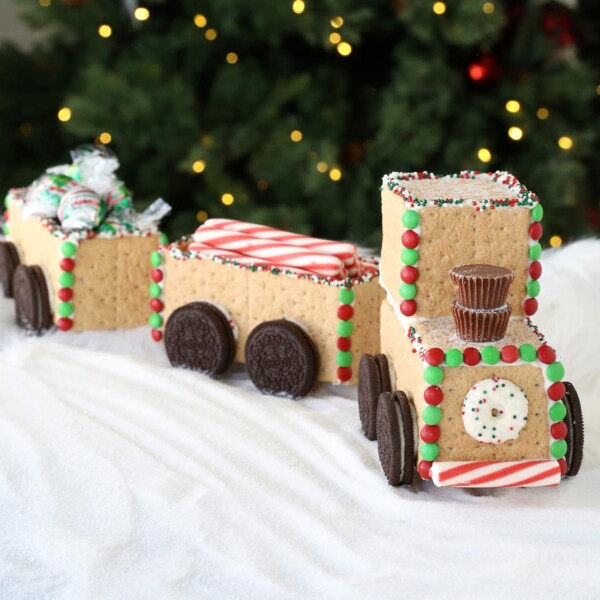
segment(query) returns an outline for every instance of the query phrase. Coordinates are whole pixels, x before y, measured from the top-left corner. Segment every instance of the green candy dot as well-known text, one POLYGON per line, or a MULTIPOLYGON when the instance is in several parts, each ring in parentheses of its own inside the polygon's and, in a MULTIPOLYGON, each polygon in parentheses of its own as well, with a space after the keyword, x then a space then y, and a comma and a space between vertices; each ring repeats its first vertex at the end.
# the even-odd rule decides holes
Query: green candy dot
POLYGON ((521 359, 527 362, 533 362, 537 357, 537 352, 534 346, 530 344, 522 344, 519 348, 519 354, 521 359))
POLYGON ((354 324, 350 321, 339 321, 337 327, 337 332, 338 336, 343 337, 348 337, 352 335, 354 328, 354 324))
POLYGON ((536 244, 531 245, 529 252, 529 257, 530 255, 531 260, 537 260, 540 258, 542 250, 541 244, 538 242, 534 243, 536 244))
POLYGON ((427 383, 431 385, 438 385, 442 382, 444 378, 444 374, 442 369, 438 366, 427 366, 424 371, 424 378, 427 383))
POLYGON ((538 296, 540 292, 540 285, 539 281, 535 280, 534 280, 527 282, 527 293, 529 296, 534 298, 538 296))
POLYGON ((407 210, 402 216, 402 222, 404 226, 408 229, 414 229, 419 225, 420 221, 420 217, 417 211, 411 210, 407 210))
POLYGON ((74 257, 77 251, 77 245, 72 242, 68 241, 63 243, 61 247, 61 251, 64 257, 67 257, 69 258, 74 257))
POLYGON ((532 220, 538 222, 542 220, 543 214, 543 208, 541 204, 537 204, 532 210, 531 214, 532 220))
POLYGON ((340 291, 338 296, 339 300, 342 304, 350 304, 354 302, 355 296, 354 290, 352 289, 343 288, 340 291))
POLYGON ((551 443, 551 453, 554 458, 558 459, 562 458, 566 455, 567 449, 567 444, 565 440, 559 440, 551 443))
POLYGON ((162 263, 162 257, 160 253, 161 252, 155 251, 151 254, 151 264, 155 267, 159 267, 162 263))
POLYGON ((149 325, 153 328, 158 328, 162 326, 163 322, 163 317, 158 313, 153 313, 149 319, 149 325))
POLYGON ((436 460, 439 455, 439 447, 437 443, 427 443, 423 442, 420 447, 420 454, 423 459, 430 462, 436 460))
POLYGON ((73 314, 74 310, 73 304, 70 302, 60 302, 57 309, 60 316, 63 317, 69 317, 73 314))
POLYGON ((4 205, 6 209, 9 209, 10 199, 10 195, 7 194, 5 197, 4 201, 4 205))
POLYGON ((3 226, 3 234, 6 236, 8 236, 10 231, 9 224, 7 223, 6 222, 3 226))
POLYGON ((493 346, 485 346, 481 351, 481 358, 486 364, 493 365, 497 364, 499 362, 501 355, 499 350, 493 346))
POLYGON ((448 367, 457 367, 461 365, 463 361, 463 353, 458 349, 454 348, 448 350, 445 354, 445 361, 448 367))
POLYGON ((426 424, 431 425, 435 425, 439 424, 442 419, 443 414, 441 409, 438 406, 428 405, 423 410, 421 414, 422 419, 426 424))
POLYGON ((348 351, 339 351, 336 356, 337 364, 342 367, 349 367, 352 365, 353 357, 352 352, 348 351))
POLYGON ((417 292, 416 284, 402 283, 399 290, 400 295, 403 299, 410 300, 415 299, 417 292))
POLYGON ((411 266, 417 263, 419 256, 418 250, 406 248, 402 250, 401 256, 402 262, 406 265, 411 266))
POLYGON ((75 279, 73 272, 66 272, 66 271, 61 273, 58 280, 61 287, 65 288, 69 288, 73 286, 75 279))
POLYGON ((567 412, 565 405, 562 401, 554 402, 549 411, 549 416, 552 421, 557 422, 563 421, 566 416, 567 412))
POLYGON ((159 298, 161 295, 162 291, 160 285, 157 283, 153 282, 150 286, 149 291, 150 296, 153 298, 159 298))
POLYGON ((546 375, 549 380, 553 382, 558 382, 562 380, 564 376, 565 372, 564 366, 559 362, 555 362, 547 366, 546 371, 546 375))
POLYGON ((168 243, 168 238, 167 234, 163 232, 163 233, 160 234, 159 239, 159 243, 162 245, 167 245, 168 243))

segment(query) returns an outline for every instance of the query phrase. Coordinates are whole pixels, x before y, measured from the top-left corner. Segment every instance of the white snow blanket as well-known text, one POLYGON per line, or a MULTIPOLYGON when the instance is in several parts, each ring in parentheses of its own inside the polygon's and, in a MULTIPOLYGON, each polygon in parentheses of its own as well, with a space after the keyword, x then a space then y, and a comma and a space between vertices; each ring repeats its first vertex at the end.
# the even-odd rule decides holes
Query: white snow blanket
POLYGON ((297 402, 257 394, 241 368, 221 382, 168 365, 162 345, 151 342, 148 329, 119 332, 51 334, 41 338, 26 338, 13 326, 12 301, 0 300, 0 598, 14 600, 278 599, 517 598, 600 598, 600 241, 586 241, 543 255, 541 309, 535 320, 560 352, 570 379, 581 394, 586 426, 586 448, 580 475, 554 488, 471 491, 459 489, 437 489, 429 482, 414 490, 388 487, 379 465, 376 446, 361 435, 354 388, 320 387, 309 397, 297 402))

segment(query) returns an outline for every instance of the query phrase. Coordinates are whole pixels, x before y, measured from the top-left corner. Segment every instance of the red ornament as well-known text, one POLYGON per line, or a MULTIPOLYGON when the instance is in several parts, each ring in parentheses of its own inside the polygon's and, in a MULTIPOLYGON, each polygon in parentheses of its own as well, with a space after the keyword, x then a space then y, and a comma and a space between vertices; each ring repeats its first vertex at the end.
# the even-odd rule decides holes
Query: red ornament
POLYGON ((430 471, 433 464, 431 461, 420 460, 417 466, 417 469, 419 474, 423 480, 430 480, 431 476, 430 471))
POLYGON ((567 425, 562 421, 554 423, 551 427, 551 434, 553 438, 557 440, 561 440, 565 438, 568 432, 567 425))
POLYGON ((543 229, 543 228, 540 222, 534 222, 530 225, 529 232, 530 238, 535 241, 537 241, 542 237, 543 229))
POLYGON ((150 308, 151 308, 153 312, 157 312, 157 313, 161 312, 164 308, 163 302, 160 299, 156 298, 152 298, 150 301, 150 308))
POLYGON ((556 401, 562 400, 565 395, 566 391, 565 385, 561 382, 556 382, 549 387, 547 391, 548 396, 551 400, 556 401))
POLYGON ((57 293, 58 298, 62 301, 66 302, 70 301, 73 297, 73 292, 72 288, 60 288, 57 293))
POLYGON ((75 261, 71 258, 62 258, 59 264, 61 270, 64 271, 69 272, 73 271, 73 270, 75 266, 75 261))
POLYGON ((415 283, 418 278, 419 273, 417 268, 413 266, 406 266, 402 268, 402 269, 400 274, 401 278, 404 283, 411 283, 409 284, 415 283))
POLYGON ((73 320, 69 318, 64 317, 60 317, 56 323, 57 328, 62 331, 67 331, 71 329, 73 325, 73 320))
POLYGON ((151 277, 152 281, 157 283, 162 281, 164 275, 161 269, 156 269, 156 268, 151 271, 151 277))
POLYGON ((352 377, 352 368, 350 367, 338 367, 337 372, 337 376, 340 381, 343 382, 349 381, 352 377))
POLYGON ((443 392, 440 387, 436 386, 428 386, 424 391, 424 398, 426 403, 430 405, 439 405, 442 401, 444 396, 443 392))
POLYGON ((546 344, 541 345, 537 350, 538 358, 542 363, 547 364, 553 364, 556 360, 556 352, 550 347, 546 344))
POLYGON ((349 351, 351 347, 351 338, 349 337, 340 337, 337 341, 337 346, 338 350, 343 351, 349 351))
POLYGON ((565 458, 562 458, 558 460, 558 461, 561 473, 561 477, 565 477, 567 472, 568 466, 565 458))
POLYGON ((477 60, 471 63, 468 68, 468 73, 471 80, 477 83, 482 84, 492 83, 498 80, 501 75, 501 66, 499 61, 494 55, 486 54, 477 60))
POLYGON ((435 366, 441 364, 444 360, 445 356, 444 351, 439 348, 431 348, 425 352, 424 357, 425 361, 429 364, 435 366))
POLYGON ((400 305, 400 309, 401 313, 405 316, 411 316, 415 314, 417 309, 417 305, 415 300, 403 300, 400 305))
POLYGON ((463 360, 466 365, 471 366, 475 366, 480 363, 481 359, 481 355, 479 350, 473 347, 467 347, 463 352, 463 360))
POLYGON ((501 350, 501 357, 503 362, 508 363, 513 363, 518 360, 520 355, 518 347, 514 345, 505 345, 501 350))
POLYGON ((347 321, 351 319, 354 311, 352 306, 348 304, 344 304, 339 307, 337 311, 337 315, 339 319, 343 321, 347 321))
POLYGON ((439 426, 435 425, 424 425, 420 431, 420 436, 423 441, 427 443, 432 443, 437 442, 440 436, 441 431, 439 426))
POLYGON ((572 12, 566 7, 554 2, 546 5, 542 19, 542 27, 548 38, 553 40, 562 47, 567 47, 576 43, 580 34, 574 21, 572 16, 572 12))
POLYGON ((536 298, 528 298, 523 304, 523 310, 526 315, 530 316, 534 315, 537 311, 538 307, 538 303, 536 298))
POLYGON ((157 329, 152 329, 151 333, 152 337, 155 342, 159 342, 162 340, 163 336, 163 332, 157 329))
POLYGON ((418 246, 420 239, 419 235, 414 231, 409 229, 404 231, 401 237, 402 243, 406 248, 413 249, 418 246))
POLYGON ((537 280, 541 277, 542 271, 542 267, 540 262, 538 261, 533 261, 529 266, 529 274, 532 280, 537 280))

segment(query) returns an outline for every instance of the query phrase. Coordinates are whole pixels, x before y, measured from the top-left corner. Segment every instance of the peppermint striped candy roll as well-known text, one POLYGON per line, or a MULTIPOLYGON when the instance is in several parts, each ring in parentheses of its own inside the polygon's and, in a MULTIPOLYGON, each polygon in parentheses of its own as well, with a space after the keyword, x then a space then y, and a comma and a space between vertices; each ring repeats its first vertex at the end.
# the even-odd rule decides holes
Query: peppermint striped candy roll
POLYGON ((194 235, 194 240, 219 249, 230 250, 258 259, 263 260, 274 266, 299 268, 324 277, 338 278, 346 275, 344 264, 338 257, 330 255, 311 249, 304 249, 283 244, 275 240, 262 239, 243 233, 231 231, 222 228, 203 225, 197 229, 194 235))
POLYGON ((102 220, 105 210, 105 204, 95 192, 87 188, 78 185, 72 186, 62 197, 58 209, 58 218, 61 222, 62 228, 68 231, 73 230, 87 230, 92 229, 98 226, 102 220))

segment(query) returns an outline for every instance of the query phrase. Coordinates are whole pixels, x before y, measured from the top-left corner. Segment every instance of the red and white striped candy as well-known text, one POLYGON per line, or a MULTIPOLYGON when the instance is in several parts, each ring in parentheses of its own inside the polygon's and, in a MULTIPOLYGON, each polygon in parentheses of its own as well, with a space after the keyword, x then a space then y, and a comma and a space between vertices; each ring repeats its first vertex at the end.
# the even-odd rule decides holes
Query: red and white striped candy
POLYGON ((296 267, 326 277, 341 277, 346 275, 344 264, 338 257, 322 253, 314 250, 285 245, 278 241, 258 238, 248 234, 226 230, 222 228, 203 225, 197 229, 194 235, 194 241, 219 249, 232 251, 255 258, 261 259, 272 265, 280 267, 296 267))
POLYGON ((559 484, 561 477, 560 465, 557 460, 524 460, 509 462, 485 461, 455 462, 434 462, 431 468, 431 476, 435 485, 441 487, 462 487, 477 488, 508 487, 529 487, 554 486, 559 484))

